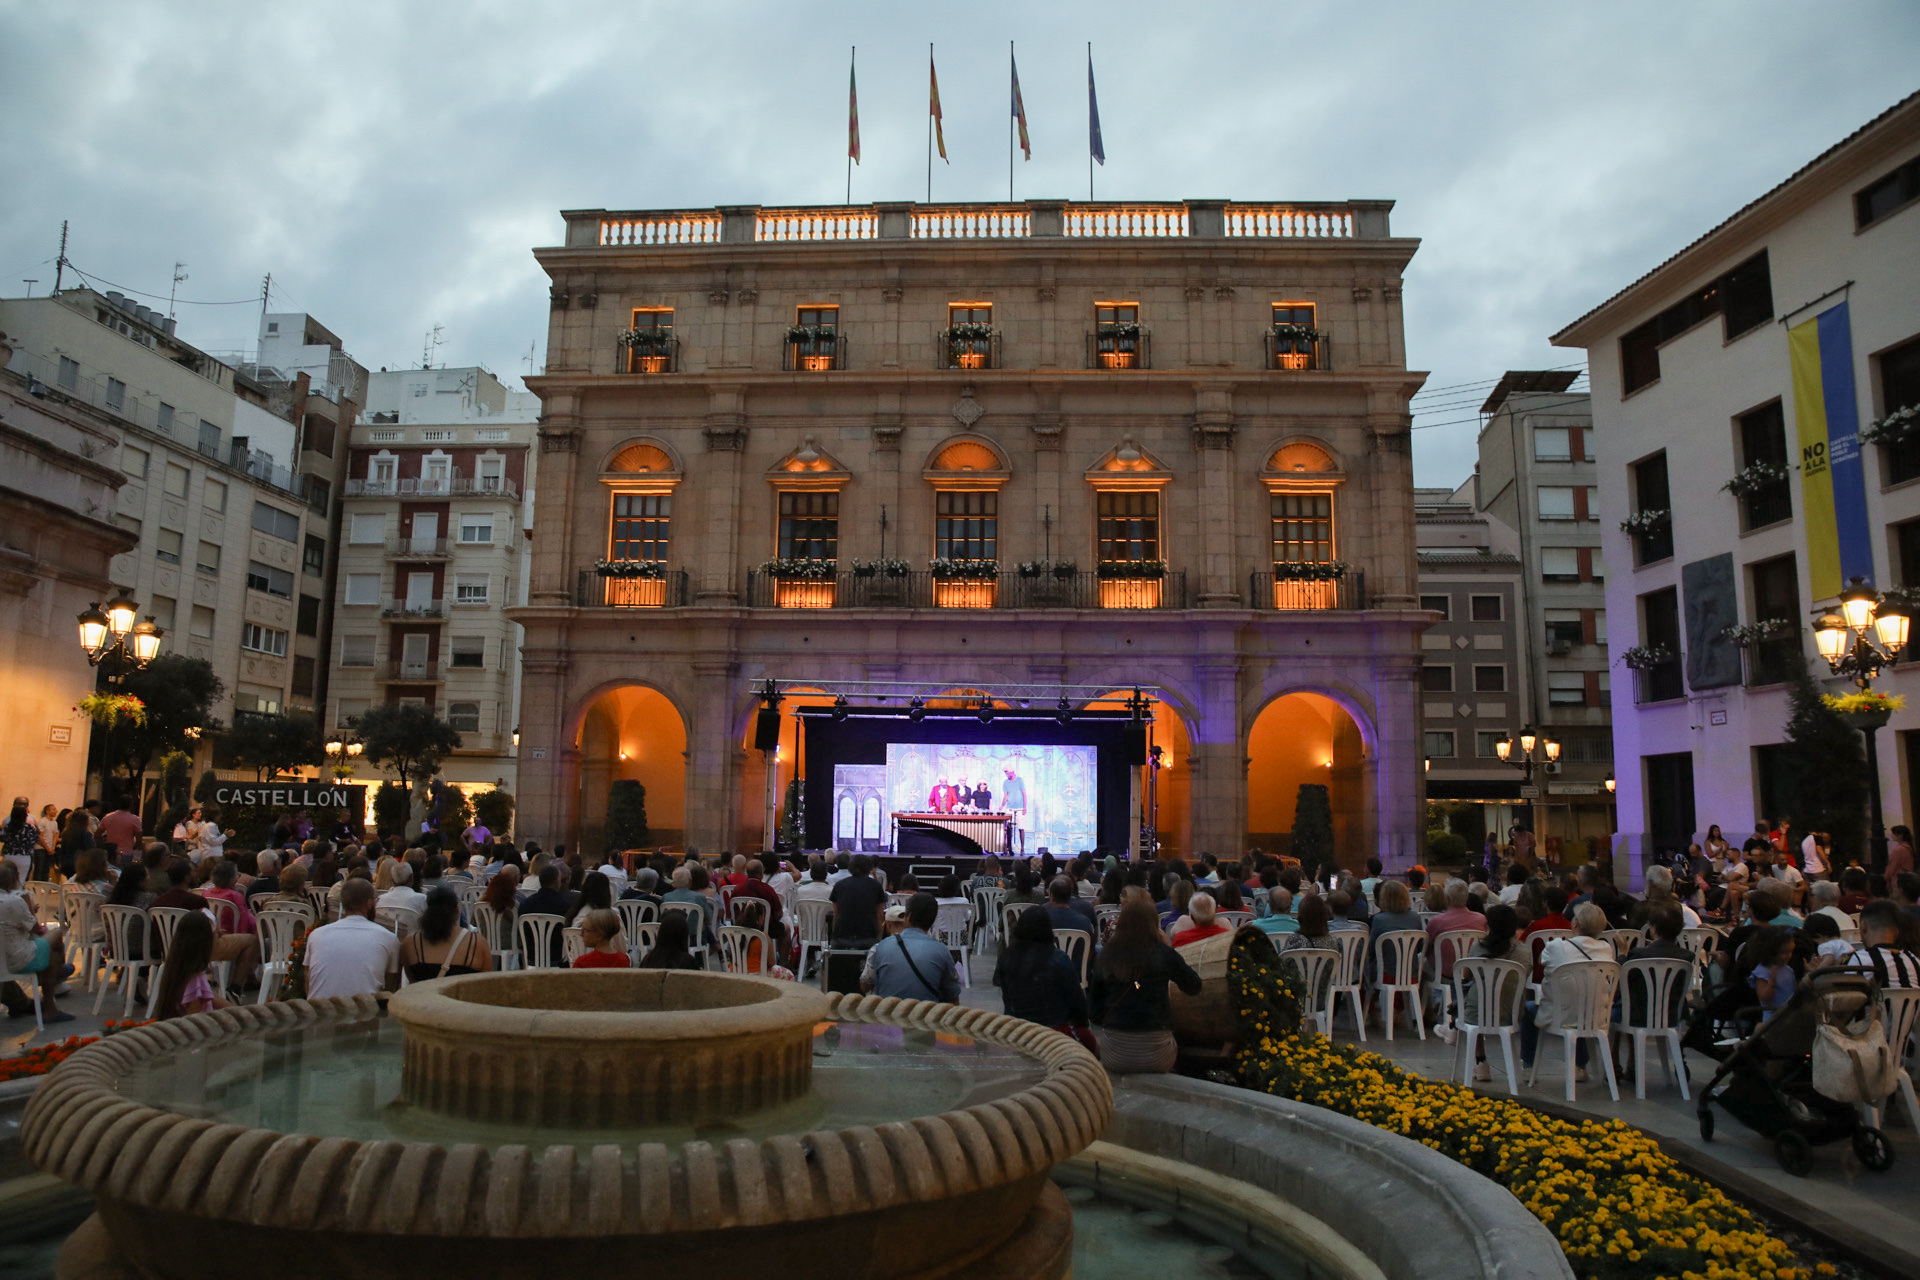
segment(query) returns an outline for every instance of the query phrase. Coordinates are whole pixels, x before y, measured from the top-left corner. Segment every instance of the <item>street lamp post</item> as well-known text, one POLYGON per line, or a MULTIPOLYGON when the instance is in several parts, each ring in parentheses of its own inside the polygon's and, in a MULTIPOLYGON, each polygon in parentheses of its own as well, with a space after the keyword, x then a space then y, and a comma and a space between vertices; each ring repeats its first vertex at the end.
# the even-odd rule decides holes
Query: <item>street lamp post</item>
MULTIPOLYGON (((120 689, 130 674, 146 667, 158 653, 164 631, 155 624, 150 614, 144 621, 137 621, 139 606, 123 588, 104 608, 96 601, 78 616, 79 639, 90 665, 99 669, 108 687, 120 689)), ((103 761, 103 787, 107 780, 103 761)))
POLYGON ((344 778, 352 775, 355 763, 364 751, 364 744, 354 737, 341 738, 337 736, 325 743, 324 749, 327 756, 334 761, 332 771, 337 778, 344 778))
MULTIPOLYGON (((1516 738, 1496 742, 1496 754, 1501 761, 1522 771, 1524 788, 1532 788, 1536 765, 1557 762, 1561 753, 1561 744, 1535 732, 1534 726, 1527 725, 1516 738)), ((1527 814, 1527 830, 1535 836, 1537 857, 1539 846, 1534 800, 1523 793, 1527 814)))
MULTIPOLYGON (((1851 678, 1862 693, 1869 691, 1882 666, 1891 663, 1908 642, 1911 618, 1904 608, 1887 601, 1862 578, 1854 577, 1839 598, 1839 611, 1825 613, 1813 624, 1817 648, 1833 674, 1851 678)), ((1864 736, 1869 788, 1869 857, 1871 873, 1879 875, 1885 871, 1887 853, 1877 752, 1877 730, 1889 720, 1890 712, 1883 708, 1853 712, 1848 719, 1864 736)))

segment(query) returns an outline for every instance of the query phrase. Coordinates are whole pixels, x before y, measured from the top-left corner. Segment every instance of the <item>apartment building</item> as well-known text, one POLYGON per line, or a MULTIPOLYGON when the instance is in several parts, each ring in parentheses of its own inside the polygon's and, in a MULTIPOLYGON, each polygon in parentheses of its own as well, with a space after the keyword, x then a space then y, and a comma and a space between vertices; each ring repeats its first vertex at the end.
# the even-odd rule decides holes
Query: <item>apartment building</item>
POLYGON ((369 378, 367 419, 352 428, 344 496, 330 725, 346 733, 360 714, 376 703, 412 701, 431 707, 462 734, 463 746, 442 765, 446 780, 464 787, 516 785, 514 743, 518 698, 520 631, 505 610, 524 602, 538 402, 530 393, 510 391, 486 369, 471 367, 380 371, 369 378))
MULTIPOLYGON (((1610 645, 1623 676, 1612 688, 1620 829, 1629 853, 1683 847, 1713 823, 1731 834, 1793 811, 1793 779, 1782 749, 1788 712, 1787 677, 1809 658, 1822 679, 1828 670, 1808 643, 1808 619, 1831 608, 1853 577, 1880 589, 1920 588, 1920 431, 1895 411, 1920 404, 1920 93, 1891 108, 1554 336, 1554 343, 1588 352, 1606 589, 1610 645)), ((1907 699, 1880 740, 1880 786, 1890 824, 1920 813, 1920 692, 1910 661, 1883 670, 1875 686, 1907 699)))

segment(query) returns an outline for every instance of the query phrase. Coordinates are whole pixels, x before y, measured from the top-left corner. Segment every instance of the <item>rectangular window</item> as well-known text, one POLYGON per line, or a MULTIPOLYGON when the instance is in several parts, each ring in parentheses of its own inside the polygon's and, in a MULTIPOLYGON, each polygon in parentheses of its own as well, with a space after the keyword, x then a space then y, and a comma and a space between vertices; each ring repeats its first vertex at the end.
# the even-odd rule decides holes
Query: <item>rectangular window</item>
POLYGON ((492 515, 462 515, 460 519, 459 540, 461 544, 474 545, 492 544, 493 538, 493 519, 492 515))
POLYGON ((1424 750, 1427 757, 1433 759, 1450 759, 1455 757, 1455 734, 1451 731, 1426 730, 1424 734, 1424 750))
POLYGON ((1605 646, 1608 642, 1607 623, 1607 615, 1604 609, 1594 609, 1595 643, 1605 646))
POLYGON ((249 589, 259 591, 285 599, 292 599, 294 592, 294 576, 290 573, 256 561, 248 563, 247 584, 249 589))
POLYGON ((187 468, 173 463, 167 463, 163 489, 168 497, 184 500, 187 494, 190 473, 187 468))
POLYGON ((478 733, 480 729, 480 710, 478 702, 453 702, 448 705, 447 716, 447 724, 457 732, 468 733, 478 733))
POLYGON ((1633 536, 1637 567, 1671 558, 1674 553, 1671 518, 1671 506, 1667 455, 1664 450, 1629 467, 1635 515, 1652 519, 1642 532, 1633 536))
POLYGON ((208 512, 223 513, 227 510, 228 488, 227 482, 209 477, 203 485, 203 506, 208 512))
POLYGON ((1104 302, 1095 305, 1094 354, 1093 366, 1107 368, 1131 368, 1144 365, 1140 357, 1142 346, 1138 303, 1104 302))
POLYGON ((486 605, 489 599, 489 578, 482 576, 461 576, 456 579, 456 590, 455 603, 463 605, 486 605))
POLYGON ((981 560, 997 560, 997 493, 938 491, 936 495, 936 557, 948 559, 981 560))
POLYGON ((484 667, 485 645, 485 637, 465 637, 455 636, 450 639, 450 655, 449 666, 456 668, 467 668, 478 669, 484 667))
POLYGON ((1273 555, 1275 563, 1328 563, 1334 559, 1332 494, 1307 494, 1279 493, 1271 496, 1273 555))
POLYGON ((303 636, 318 636, 319 630, 320 598, 303 593, 299 598, 297 610, 296 632, 303 636))
POLYGON ((59 387, 68 391, 76 390, 79 377, 79 365, 67 356, 60 356, 57 381, 59 387))
POLYGON ((1749 622, 1783 620, 1790 624, 1790 630, 1750 647, 1745 651, 1747 684, 1752 685, 1778 684, 1790 681, 1804 664, 1799 631, 1800 610, 1796 557, 1788 554, 1748 566, 1750 613, 1749 622))
POLYGON ((1539 517, 1544 520, 1573 520, 1576 516, 1575 490, 1570 487, 1556 487, 1544 486, 1537 489, 1537 504, 1539 517))
POLYGON ((113 518, 113 524, 130 532, 139 537, 143 528, 143 522, 135 517, 123 514, 116 514, 113 518))
POLYGON ((369 667, 374 664, 376 637, 371 635, 342 635, 340 645, 340 666, 345 667, 369 667))
POLYGON ((948 305, 949 326, 944 337, 945 347, 940 367, 951 368, 987 368, 992 364, 993 338, 991 331, 993 320, 991 303, 962 303, 948 305))
POLYGON ((218 425, 203 419, 199 422, 197 447, 200 454, 210 457, 217 457, 219 453, 221 434, 218 425))
POLYGON ((810 371, 830 370, 836 367, 839 344, 837 329, 838 306, 808 306, 796 308, 795 327, 787 345, 788 368, 810 371))
POLYGON ((1421 668, 1421 691, 1428 693, 1452 693, 1454 686, 1454 671, 1450 665, 1428 665, 1421 668))
POLYGON ((1474 692, 1479 693, 1506 693, 1506 668, 1502 665, 1476 665, 1473 670, 1474 682, 1474 692))
POLYGON ((503 491, 505 464, 504 458, 495 456, 479 458, 478 467, 479 490, 483 492, 495 493, 503 491))
POLYGON ((158 430, 165 434, 172 434, 175 416, 175 407, 165 402, 158 402, 156 412, 156 425, 158 430))
POLYGON ((1913 520, 1894 526, 1898 565, 1897 569, 1899 585, 1908 588, 1920 587, 1920 520, 1913 520))
POLYGON ((309 698, 313 696, 316 677, 316 664, 313 658, 305 656, 296 656, 293 660, 291 688, 292 696, 309 698))
POLYGON ((814 561, 837 561, 838 492, 781 492, 778 497, 778 558, 814 561))
POLYGON ((397 471, 397 459, 392 457, 377 457, 371 460, 369 471, 369 481, 376 490, 391 490, 396 483, 397 471))
POLYGON ((352 728, 369 707, 369 703, 364 700, 355 700, 341 699, 335 705, 335 727, 342 729, 352 728))
POLYGON ((327 545, 324 539, 310 534, 305 537, 303 551, 303 570, 311 574, 320 575, 324 573, 327 545))
POLYGON ((181 561, 183 545, 183 536, 179 531, 161 528, 158 532, 156 547, 156 558, 162 563, 178 565, 181 561))
POLYGON ((1496 731, 1477 731, 1475 736, 1476 746, 1476 755, 1481 758, 1498 758, 1498 744, 1506 740, 1506 734, 1496 731))
POLYGON ((1761 325, 1773 315, 1768 257, 1764 250, 1700 290, 1686 297, 1620 338, 1623 391, 1627 395, 1660 378, 1659 347, 1716 314, 1724 314, 1724 338, 1729 341, 1761 325))
POLYGON ((1545 609, 1544 614, 1544 627, 1547 652, 1551 655, 1564 653, 1573 647, 1584 643, 1584 630, 1581 611, 1576 609, 1545 609))
POLYGON ((349 606, 376 605, 380 602, 381 574, 346 574, 343 597, 344 603, 349 606))
MULTIPOLYGON (((1876 360, 1880 375, 1882 409, 1883 415, 1905 407, 1920 405, 1920 338, 1914 338, 1881 354, 1876 360)), ((1891 485, 1920 477, 1920 432, 1910 431, 1898 442, 1881 446, 1883 483, 1891 485)))
POLYGON ((1420 608, 1424 611, 1430 611, 1438 613, 1443 621, 1450 621, 1450 614, 1451 596, 1442 594, 1440 595, 1423 595, 1419 597, 1420 608))
POLYGON ((355 513, 350 517, 348 541, 350 545, 373 545, 383 543, 385 539, 387 520, 385 513, 355 513))
POLYGON ((163 630, 170 631, 174 628, 177 610, 177 600, 162 596, 154 596, 151 612, 154 623, 163 630))
POLYGON ((209 575, 217 575, 220 569, 222 549, 220 545, 206 540, 201 540, 198 545, 197 564, 198 572, 209 575))
POLYGON ((309 473, 303 473, 299 478, 301 485, 304 489, 310 509, 323 517, 327 515, 330 509, 330 501, 331 487, 328 481, 309 473))
POLYGON ((1476 622, 1498 622, 1504 619, 1503 597, 1496 595, 1473 595, 1471 599, 1471 619, 1476 622))
POLYGON ((241 645, 245 649, 275 656, 286 656, 288 636, 285 631, 266 628, 254 623, 243 623, 241 645))
POLYGON ((149 452, 129 444, 123 444, 121 462, 122 470, 129 476, 136 479, 146 479, 149 468, 149 452))
POLYGON ((1566 428, 1552 428, 1540 427, 1533 430, 1535 460, 1541 462, 1551 462, 1570 461, 1572 457, 1571 444, 1571 431, 1566 428))
MULTIPOLYGON (((614 498, 609 559, 662 562, 667 561, 670 542, 671 494, 616 494, 614 498)), ((782 518, 786 516, 783 503, 782 518)))
POLYGON ((1915 157, 1854 194, 1854 206, 1857 231, 1889 216, 1920 196, 1920 157, 1915 157))
POLYGON ((1586 683, 1584 672, 1551 671, 1547 673, 1548 701, 1550 706, 1586 706, 1586 683))
POLYGON ((215 615, 214 610, 209 607, 195 605, 192 610, 189 628, 190 636, 200 639, 211 639, 214 631, 215 615))
POLYGON ((1642 645, 1651 649, 1665 649, 1673 657, 1652 668, 1636 672, 1637 703, 1679 699, 1685 695, 1681 660, 1683 652, 1677 588, 1669 587, 1640 596, 1642 645))
POLYGON ((257 531, 291 542, 299 538, 300 522, 298 516, 263 502, 256 502, 253 510, 252 527, 257 531))
POLYGON ((1315 308, 1312 304, 1296 303, 1276 303, 1271 306, 1271 336, 1275 368, 1297 370, 1317 368, 1317 339, 1306 334, 1315 333, 1315 308))
POLYGON ((647 331, 670 337, 674 326, 674 310, 670 308, 635 308, 631 315, 631 329, 639 331, 647 331))
POLYGON ((1790 519, 1792 514, 1790 485, 1787 475, 1789 462, 1782 405, 1775 401, 1736 418, 1743 470, 1765 467, 1777 469, 1779 478, 1745 490, 1740 496, 1744 529, 1752 530, 1790 519))
POLYGON ((1157 561, 1161 559, 1160 541, 1158 531, 1158 493, 1150 491, 1097 492, 1097 531, 1098 560, 1103 563, 1157 561))
POLYGON ((109 376, 107 380, 107 387, 105 401, 108 408, 117 411, 124 410, 126 395, 126 385, 123 381, 109 376))

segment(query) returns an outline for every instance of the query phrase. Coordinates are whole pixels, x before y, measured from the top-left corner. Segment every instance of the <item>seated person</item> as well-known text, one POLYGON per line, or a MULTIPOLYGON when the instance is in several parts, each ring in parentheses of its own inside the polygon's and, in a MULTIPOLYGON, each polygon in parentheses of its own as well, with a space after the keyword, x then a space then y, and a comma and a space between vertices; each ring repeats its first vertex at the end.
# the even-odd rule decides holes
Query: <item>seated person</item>
POLYGON ((1169 940, 1178 949, 1209 938, 1232 932, 1231 928, 1216 919, 1216 901, 1209 892, 1195 892, 1189 902, 1187 914, 1174 924, 1169 940))
POLYGON ((629 968, 631 961, 624 948, 618 945, 622 936, 621 921, 617 913, 608 908, 595 908, 586 913, 579 925, 586 950, 571 963, 574 969, 617 968, 629 968))

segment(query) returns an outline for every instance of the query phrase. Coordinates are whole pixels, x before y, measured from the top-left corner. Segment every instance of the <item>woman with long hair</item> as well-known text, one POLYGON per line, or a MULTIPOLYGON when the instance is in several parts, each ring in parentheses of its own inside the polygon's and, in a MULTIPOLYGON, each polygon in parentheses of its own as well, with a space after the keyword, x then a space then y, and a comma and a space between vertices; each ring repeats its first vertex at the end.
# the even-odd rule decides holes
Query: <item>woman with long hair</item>
POLYGON ((400 960, 409 983, 418 983, 448 976, 456 976, 491 971, 492 965, 490 949, 478 931, 460 926, 460 903, 457 893, 449 888, 437 887, 429 893, 418 929, 400 941, 400 960))
POLYGON ((1111 1074, 1171 1071, 1178 1053, 1171 1029, 1172 1017, 1167 987, 1170 981, 1191 996, 1199 993, 1202 980, 1163 937, 1152 906, 1136 900, 1123 903, 1113 933, 1094 967, 1092 982, 1092 1009, 1106 1032, 1101 1041, 1101 1059, 1111 1074))
POLYGON ((1012 933, 996 964, 992 982, 1002 990, 1004 1011, 1009 1015, 1049 1027, 1075 1038, 1088 1048, 1098 1050, 1088 1026, 1089 1006, 1076 963, 1055 946, 1047 907, 1031 905, 1017 917, 1012 933))
POLYGON ((1194 882, 1184 877, 1177 877, 1171 881, 1166 900, 1168 909, 1160 914, 1159 921, 1163 928, 1172 928, 1182 918, 1186 916, 1195 892, 1194 882))
POLYGON ((105 905, 128 906, 144 909, 150 906, 156 896, 147 889, 149 874, 147 866, 142 862, 135 862, 124 870, 113 886, 105 905))
POLYGON ((1332 946, 1329 935, 1330 931, 1331 914, 1324 895, 1314 893, 1301 899, 1296 909, 1298 924, 1295 932, 1285 935, 1280 947, 1282 951, 1301 948, 1328 948, 1332 946))
POLYGON ((77 858, 82 852, 93 849, 96 843, 91 832, 88 811, 83 807, 69 811, 56 848, 56 865, 63 876, 73 878, 77 858))
POLYGON ((1095 901, 1096 905, 1120 905, 1121 895, 1127 884, 1127 873, 1116 867, 1105 872, 1095 901))
POLYGON ((162 1020, 224 1008, 228 1003, 216 996, 207 976, 213 953, 215 935, 212 923, 205 915, 196 912, 180 917, 161 969, 155 1018, 162 1020))
POLYGON ((34 879, 40 846, 40 831, 31 818, 29 797, 16 797, 5 824, 0 824, 0 856, 15 865, 22 883, 34 879))
POLYGON ((507 864, 487 884, 482 901, 504 920, 510 923, 514 917, 518 901, 516 892, 520 876, 517 868, 507 864))
POLYGON ((685 913, 673 912, 665 915, 659 922, 655 945, 641 960, 637 967, 641 969, 656 969, 701 971, 706 966, 688 950, 689 936, 685 913))

